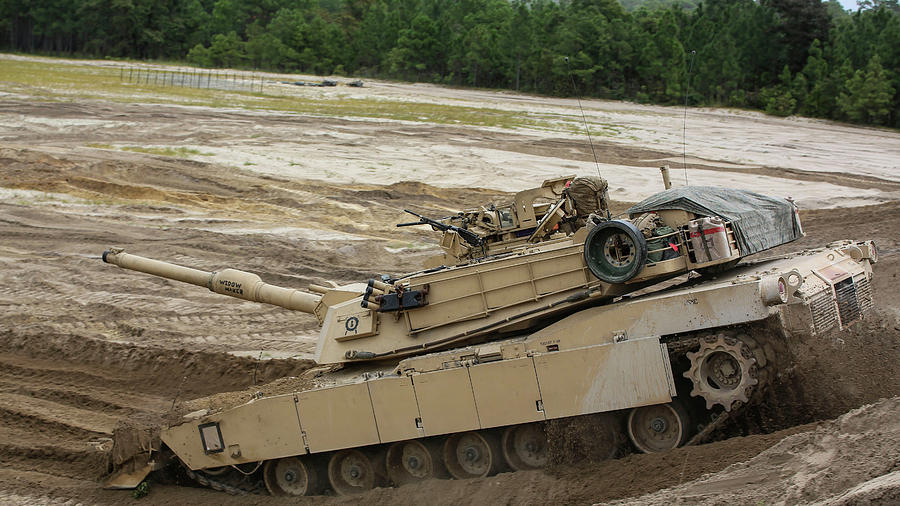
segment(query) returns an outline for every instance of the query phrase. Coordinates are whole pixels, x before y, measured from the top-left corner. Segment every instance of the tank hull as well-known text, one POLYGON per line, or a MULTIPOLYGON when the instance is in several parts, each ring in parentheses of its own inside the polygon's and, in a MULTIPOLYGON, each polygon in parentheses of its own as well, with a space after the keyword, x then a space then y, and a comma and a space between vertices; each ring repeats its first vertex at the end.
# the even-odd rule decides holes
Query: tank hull
MULTIPOLYGON (((751 402, 769 385, 777 360, 770 347, 776 340, 819 334, 849 325, 873 306, 870 287, 875 246, 868 242, 844 241, 819 250, 799 253, 742 267, 711 281, 700 282, 577 311, 537 331, 508 339, 407 358, 387 373, 364 374, 324 388, 262 398, 216 413, 196 414, 162 430, 162 442, 192 471, 255 463, 275 469, 278 462, 297 457, 310 465, 318 456, 347 467, 348 452, 360 452, 384 480, 384 451, 416 451, 448 466, 454 476, 501 464, 517 469, 535 455, 516 446, 515 440, 530 441, 528 428, 567 417, 605 414, 627 415, 632 443, 645 452, 685 443, 690 435, 682 411, 695 400, 709 411, 733 411, 751 402), (743 372, 734 378, 737 386, 729 391, 727 377, 711 390, 703 379, 729 372, 732 366, 743 372), (475 460, 455 459, 459 448, 479 454, 475 460), (655 432, 667 420, 680 428, 655 432), (778 336, 761 335, 762 322, 778 336), (426 452, 426 445, 439 445, 443 451, 426 452), (653 429, 641 429, 643 419, 651 420, 653 429), (749 326, 750 334, 732 331, 749 326), (482 462, 484 455, 493 455, 494 461, 482 462)), ((356 490, 342 486, 354 480, 329 473, 334 490, 356 490)), ((272 486, 269 491, 284 492, 283 488, 272 486)))

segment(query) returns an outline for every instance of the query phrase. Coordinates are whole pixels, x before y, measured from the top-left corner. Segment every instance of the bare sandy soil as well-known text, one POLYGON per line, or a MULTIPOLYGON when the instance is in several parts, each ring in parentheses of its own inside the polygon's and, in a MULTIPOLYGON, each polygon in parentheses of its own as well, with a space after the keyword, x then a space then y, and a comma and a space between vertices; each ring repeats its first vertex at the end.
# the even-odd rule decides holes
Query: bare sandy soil
MULTIPOLYGON (((184 107, 87 101, 45 102, 10 96, 0 99, 0 493, 0 503, 51 504, 71 502, 117 504, 133 502, 130 493, 100 490, 98 480, 107 471, 112 430, 125 418, 152 418, 187 399, 248 388, 308 372, 317 330, 314 317, 220 297, 202 289, 128 272, 102 263, 99 254, 109 246, 206 270, 234 267, 262 274, 267 282, 301 288, 328 280, 346 282, 417 269, 435 245, 436 236, 424 230, 396 229, 406 207, 434 215, 488 201, 557 175, 596 173, 584 138, 555 132, 518 131, 184 107), (179 158, 96 148, 90 146, 180 146, 212 154, 179 158)), ((877 309, 849 331, 793 345, 794 366, 784 371, 762 406, 720 431, 716 442, 657 455, 630 455, 615 461, 581 463, 469 481, 433 481, 395 489, 376 489, 361 499, 370 504, 585 503, 614 501, 739 503, 886 502, 897 499, 900 446, 896 396, 900 396, 900 289, 896 288, 900 259, 900 134, 800 119, 780 120, 743 112, 689 111, 689 124, 716 125, 690 153, 692 182, 716 182, 792 195, 801 201, 806 237, 783 248, 794 250, 848 237, 877 240, 881 256, 874 284, 877 309)), ((611 180, 617 210, 658 188, 658 161, 681 158, 680 135, 667 134, 680 111, 594 101, 585 104, 591 118, 607 115, 642 134, 594 140, 605 177, 611 180)), ((454 100, 475 106, 535 108, 566 115, 578 110, 569 101, 422 86, 371 83, 371 93, 425 101, 454 100)), ((265 496, 236 498, 176 481, 154 484, 148 499, 155 503, 271 504, 287 501, 265 496)), ((356 504, 361 498, 319 497, 290 503, 356 504)))

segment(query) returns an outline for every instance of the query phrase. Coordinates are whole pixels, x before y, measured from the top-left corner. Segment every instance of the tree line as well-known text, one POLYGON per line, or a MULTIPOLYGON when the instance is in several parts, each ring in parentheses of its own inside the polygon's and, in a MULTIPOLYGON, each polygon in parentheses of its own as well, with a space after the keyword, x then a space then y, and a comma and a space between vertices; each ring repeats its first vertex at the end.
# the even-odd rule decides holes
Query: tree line
POLYGON ((186 61, 204 67, 227 67, 385 78, 503 89, 564 96, 578 93, 585 96, 664 104, 714 105, 756 108, 778 115, 798 114, 900 128, 900 7, 897 0, 863 0, 857 12, 845 12, 835 0, 712 0, 696 1, 624 0, 613 0, 0 0, 0 49, 47 54, 186 61))

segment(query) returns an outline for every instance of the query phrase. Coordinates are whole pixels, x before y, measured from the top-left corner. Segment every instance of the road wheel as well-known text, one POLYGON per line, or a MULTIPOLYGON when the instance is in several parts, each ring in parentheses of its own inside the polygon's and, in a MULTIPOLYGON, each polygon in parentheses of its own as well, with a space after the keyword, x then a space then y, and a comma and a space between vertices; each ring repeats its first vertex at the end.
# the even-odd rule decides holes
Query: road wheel
POLYGON ((495 473, 501 469, 502 454, 499 443, 495 435, 487 432, 477 432, 473 431, 451 435, 446 441, 443 450, 444 461, 450 474, 455 478, 461 479, 484 477, 495 473))
POLYGON ((584 259, 591 272, 599 279, 608 283, 623 283, 635 277, 643 268, 647 261, 648 249, 646 241, 642 234, 632 223, 622 220, 604 221, 595 226, 587 235, 584 246, 584 259))
POLYGON ((542 424, 532 423, 509 427, 502 434, 501 445, 506 462, 513 470, 527 470, 543 468, 547 465, 549 458, 547 439, 542 424))
POLYGON ((328 479, 334 491, 340 495, 349 495, 366 491, 374 488, 376 479, 375 469, 370 459, 364 454, 357 450, 342 450, 333 454, 328 465, 328 479))
POLYGON ((297 496, 312 495, 320 491, 318 486, 319 480, 317 474, 308 462, 297 457, 288 457, 280 459, 266 461, 263 468, 264 483, 269 493, 275 496, 297 496))
POLYGON ((386 466, 389 479, 398 486, 408 483, 444 476, 446 472, 441 461, 441 450, 439 445, 431 441, 410 440, 392 444, 387 450, 386 459, 386 466))
POLYGON ((635 408, 630 411, 627 423, 629 437, 636 448, 642 452, 649 453, 664 452, 675 448, 687 441, 690 421, 686 411, 679 403, 674 401, 670 403, 654 405, 635 408))

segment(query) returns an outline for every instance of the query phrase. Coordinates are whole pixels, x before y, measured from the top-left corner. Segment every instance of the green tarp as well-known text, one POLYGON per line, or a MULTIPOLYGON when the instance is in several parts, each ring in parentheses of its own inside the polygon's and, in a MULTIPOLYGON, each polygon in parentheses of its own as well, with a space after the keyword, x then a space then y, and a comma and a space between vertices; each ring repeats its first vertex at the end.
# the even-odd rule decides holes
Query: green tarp
POLYGON ((801 237, 801 229, 792 203, 784 199, 762 195, 754 192, 721 187, 701 186, 686 186, 673 188, 654 195, 627 210, 631 217, 647 212, 669 209, 679 209, 705 216, 717 216, 732 222, 736 240, 744 256, 778 246, 801 237))

